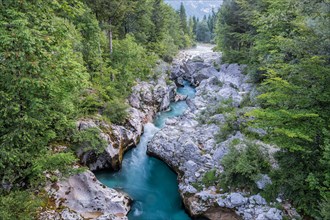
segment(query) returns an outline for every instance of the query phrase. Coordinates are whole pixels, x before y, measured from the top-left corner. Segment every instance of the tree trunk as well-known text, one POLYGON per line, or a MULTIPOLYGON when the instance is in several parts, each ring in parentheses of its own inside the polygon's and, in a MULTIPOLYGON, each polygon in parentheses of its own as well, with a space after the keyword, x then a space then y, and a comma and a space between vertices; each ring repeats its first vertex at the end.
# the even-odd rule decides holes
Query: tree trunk
POLYGON ((108 22, 109 26, 108 36, 109 38, 109 46, 110 56, 113 52, 112 41, 112 29, 111 24, 111 20, 110 18, 108 22))

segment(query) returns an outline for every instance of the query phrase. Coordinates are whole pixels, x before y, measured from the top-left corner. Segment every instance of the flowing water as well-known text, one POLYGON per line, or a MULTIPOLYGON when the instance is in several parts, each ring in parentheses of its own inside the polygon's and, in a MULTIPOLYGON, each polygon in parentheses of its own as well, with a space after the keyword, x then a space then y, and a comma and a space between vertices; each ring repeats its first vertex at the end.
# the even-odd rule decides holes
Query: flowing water
MULTIPOLYGON (((170 111, 159 113, 153 123, 149 123, 144 126, 144 133, 141 137, 140 142, 135 148, 125 154, 121 170, 117 172, 111 172, 107 171, 97 172, 96 176, 101 182, 109 187, 124 191, 129 194, 134 201, 132 205, 131 210, 128 216, 129 220, 189 220, 190 218, 185 212, 178 190, 177 175, 163 162, 153 157, 149 157, 146 153, 148 143, 159 129, 163 127, 167 118, 175 117, 182 115, 187 108, 186 101, 181 101, 170 104, 170 111)), ((183 87, 177 89, 177 92, 183 95, 187 95, 191 98, 194 97, 195 89, 186 81, 183 87)))

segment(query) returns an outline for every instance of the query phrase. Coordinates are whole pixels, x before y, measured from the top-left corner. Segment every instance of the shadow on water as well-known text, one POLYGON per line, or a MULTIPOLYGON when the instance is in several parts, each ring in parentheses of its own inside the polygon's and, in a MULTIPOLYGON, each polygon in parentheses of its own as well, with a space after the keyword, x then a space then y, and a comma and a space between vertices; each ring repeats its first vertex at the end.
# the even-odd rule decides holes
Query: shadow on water
MULTIPOLYGON (((121 170, 117 172, 104 171, 96 172, 96 176, 101 182, 109 187, 119 189, 127 193, 132 197, 134 201, 132 205, 131 210, 128 216, 129 220, 187 220, 191 219, 185 212, 182 201, 179 194, 178 189, 177 175, 162 161, 152 157, 149 157, 146 153, 148 143, 160 128, 164 127, 166 119, 182 115, 188 106, 185 101, 180 101, 175 103, 170 103, 170 111, 158 113, 153 123, 149 123, 144 126, 144 133, 141 137, 140 142, 136 147, 125 154, 121 170)), ((186 95, 191 98, 195 96, 195 90, 188 82, 184 82, 184 86, 177 89, 177 92, 183 95, 186 95)))

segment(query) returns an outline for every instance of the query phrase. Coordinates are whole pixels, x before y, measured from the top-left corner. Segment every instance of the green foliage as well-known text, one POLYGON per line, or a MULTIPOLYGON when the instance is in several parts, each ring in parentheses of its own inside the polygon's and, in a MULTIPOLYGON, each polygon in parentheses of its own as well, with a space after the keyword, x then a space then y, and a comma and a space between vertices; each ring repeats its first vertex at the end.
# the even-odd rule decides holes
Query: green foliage
POLYGON ((329 196, 323 200, 320 205, 320 215, 322 219, 330 219, 330 196, 329 196))
MULTIPOLYGON (((165 37, 162 42, 158 45, 158 53, 161 58, 166 62, 172 62, 173 58, 176 54, 178 51, 178 47, 179 46, 175 45, 173 38, 172 38, 169 36, 165 36, 165 37)), ((189 44, 189 43, 190 42, 186 43, 189 44)), ((186 44, 185 42, 184 44, 186 44)))
POLYGON ((318 152, 314 152, 308 157, 302 158, 303 153, 297 152, 293 153, 285 152, 280 152, 275 156, 280 166, 280 169, 273 170, 270 174, 270 176, 273 181, 272 185, 265 189, 267 195, 272 199, 276 198, 279 193, 282 193, 292 200, 293 204, 297 209, 299 211, 303 211, 309 215, 316 216, 318 215, 319 197, 319 190, 315 187, 321 176, 318 172, 314 170, 318 164, 314 162, 315 163, 311 166, 309 161, 313 158, 318 158, 318 152))
POLYGON ((154 27, 151 31, 148 46, 150 50, 158 54, 162 58, 166 61, 170 59, 175 55, 178 50, 178 48, 182 49, 191 46, 192 36, 188 34, 187 25, 184 19, 184 14, 182 16, 174 11, 173 8, 166 4, 162 1, 155 0, 154 7, 151 18, 154 27))
MULTIPOLYGON (((77 161, 69 148, 67 152, 54 154, 50 149, 52 144, 70 140, 73 148, 82 147, 85 151, 92 150, 99 152, 104 150, 106 143, 100 136, 100 131, 92 128, 77 133, 71 138, 77 118, 101 113, 113 123, 123 123, 127 116, 125 100, 138 79, 143 80, 152 76, 151 71, 159 57, 170 61, 179 48, 187 47, 192 44, 192 36, 180 27, 180 16, 169 6, 160 0, 109 1, 105 0, 92 1, 68 0, 45 0, 23 1, 8 0, 0 2, 0 157, 0 219, 25 219, 34 218, 33 214, 37 204, 33 202, 34 196, 26 192, 16 191, 24 186, 27 190, 38 191, 43 185, 46 179, 45 174, 55 174, 56 169, 64 175, 76 172, 69 168, 77 161), (113 43, 113 53, 109 53, 111 42, 113 43), (4 188, 9 192, 9 196, 4 196, 4 188)), ((53 175, 54 181, 57 176, 53 175)))
POLYGON ((112 55, 111 63, 113 67, 118 70, 118 74, 113 77, 117 80, 123 83, 126 83, 123 88, 123 90, 131 87, 137 78, 144 79, 151 73, 151 68, 155 65, 157 58, 154 54, 150 53, 144 48, 141 45, 137 44, 133 36, 127 35, 125 39, 121 40, 115 40, 113 43, 114 47, 117 48, 112 55))
POLYGON ((21 3, 16 4, 10 1, 6 1, 6 7, 0 7, 0 42, 0 56, 3 62, 0 68, 2 75, 0 82, 0 160, 0 181, 10 184, 20 183, 31 170, 31 161, 37 157, 41 157, 46 153, 48 142, 62 139, 67 132, 73 128, 72 120, 76 114, 75 101, 79 95, 80 90, 86 86, 88 77, 83 63, 82 54, 75 51, 80 48, 74 39, 81 39, 81 37, 71 22, 52 13, 53 10, 62 11, 62 6, 51 4, 47 1, 40 1, 40 5, 21 3))
POLYGON ((224 122, 220 124, 219 123, 220 130, 218 134, 216 134, 216 138, 217 142, 222 142, 228 139, 229 136, 234 134, 237 131, 242 131, 246 128, 246 124, 245 117, 244 115, 246 111, 243 107, 251 103, 247 102, 241 102, 240 107, 243 109, 238 109, 233 105, 233 101, 230 97, 230 99, 224 100, 221 102, 216 110, 216 114, 223 114, 224 116, 224 122))
MULTIPOLYGON (((161 0, 145 0, 121 1, 117 0, 113 1, 103 0, 94 1, 90 0, 85 0, 95 13, 103 28, 107 32, 111 31, 114 39, 121 40, 125 38, 127 34, 134 36, 137 43, 160 56, 161 58, 166 59, 173 55, 169 54, 164 54, 164 49, 159 51, 159 48, 166 48, 165 51, 170 51, 170 48, 178 47, 182 48, 191 46, 190 42, 192 42, 193 36, 188 33, 188 27, 184 7, 181 13, 177 13, 173 8, 166 4, 161 0)), ((114 45, 114 51, 116 51, 116 46, 114 45)))
POLYGON ((220 50, 224 52, 224 62, 238 62, 243 63, 245 62, 244 58, 248 56, 248 52, 246 48, 249 48, 251 43, 250 37, 251 36, 245 33, 253 33, 253 29, 249 23, 245 19, 242 6, 238 3, 246 1, 225 0, 222 6, 219 11, 218 17, 217 28, 217 45, 220 50))
POLYGON ((0 213, 1 219, 6 220, 18 219, 23 220, 31 220, 36 218, 37 212, 36 214, 36 209, 41 206, 42 202, 42 200, 31 193, 26 191, 14 191, 6 195, 0 196, 0 213))
POLYGON ((199 191, 202 191, 203 189, 203 187, 201 183, 197 182, 195 183, 191 183, 192 186, 199 191))
POLYGON ((224 123, 221 123, 220 126, 220 130, 216 137, 217 142, 222 142, 228 139, 228 137, 236 131, 238 131, 240 130, 240 126, 238 122, 238 115, 236 111, 234 111, 224 114, 225 118, 225 119, 224 123))
POLYGON ((204 174, 204 175, 202 179, 202 183, 207 187, 214 185, 217 185, 218 179, 219 179, 215 169, 212 170, 208 171, 204 174))
POLYGON ((296 151, 292 152, 288 151, 282 151, 276 154, 276 158, 281 168, 271 172, 271 177, 274 181, 272 187, 265 191, 274 198, 279 193, 284 193, 289 198, 293 200, 293 204, 300 210, 311 216, 315 216, 316 218, 320 218, 320 215, 324 215, 324 212, 328 207, 325 202, 329 199, 329 190, 330 186, 329 171, 330 164, 329 155, 329 133, 325 132, 324 134, 326 138, 324 147, 321 147, 325 150, 316 149, 313 145, 310 149, 307 145, 302 151, 296 151))
POLYGON ((260 138, 281 147, 281 151, 276 154, 280 167, 273 172, 273 192, 268 194, 284 193, 302 213, 320 219, 319 207, 330 188, 329 183, 329 157, 324 155, 329 154, 328 147, 330 115, 330 74, 329 52, 330 42, 328 37, 330 32, 328 11, 323 9, 329 8, 329 2, 320 1, 278 0, 271 1, 265 0, 256 1, 242 0, 225 0, 218 17, 217 36, 218 48, 223 51, 225 61, 245 63, 249 64, 249 72, 253 74, 256 82, 261 82, 259 89, 261 93, 258 99, 258 103, 261 108, 246 114, 251 120, 250 126, 266 130, 267 134, 260 138))
POLYGON ((241 143, 240 139, 235 138, 235 139, 232 140, 230 144, 230 146, 234 147, 235 146, 241 143))
MULTIPOLYGON (((81 92, 91 86, 93 79, 98 77, 104 69, 103 50, 104 38, 97 21, 90 11, 81 1, 75 0, 44 1, 38 0, 32 2, 7 0, 0 2, 0 58, 1 62, 0 69, 2 76, 0 80, 0 183, 0 213, 1 219, 35 219, 36 207, 40 206, 39 200, 28 191, 38 192, 43 187, 48 173, 53 181, 59 176, 64 176, 77 172, 71 169, 72 164, 76 162, 75 156, 69 152, 55 154, 50 151, 50 145, 55 142, 66 141, 74 128, 76 117, 80 114, 79 103, 82 99, 81 92), (22 189, 23 185, 26 191, 16 191, 22 189)), ((97 107, 93 106, 95 112, 97 107)))
POLYGON ((93 151, 98 154, 99 154, 103 152, 107 146, 107 142, 101 137, 99 128, 93 127, 82 130, 78 132, 73 136, 73 140, 74 146, 75 148, 84 151, 82 152, 93 151))
POLYGON ((115 99, 106 103, 106 105, 103 111, 103 115, 110 119, 111 122, 117 124, 123 124, 127 118, 128 114, 127 110, 128 106, 123 100, 115 99))
POLYGON ((180 21, 181 29, 182 29, 184 33, 188 33, 187 17, 185 8, 182 2, 181 3, 179 11, 180 21))
POLYGON ((216 110, 217 115, 218 114, 222 114, 231 112, 236 108, 233 106, 233 102, 232 98, 228 98, 230 99, 223 100, 220 104, 219 102, 219 106, 216 110))
POLYGON ((202 42, 205 43, 210 42, 211 38, 211 33, 209 29, 208 25, 206 21, 202 21, 202 22, 197 23, 196 30, 196 39, 198 42, 202 42))
POLYGON ((214 10, 212 10, 212 14, 207 17, 205 17, 201 20, 195 17, 192 17, 190 22, 189 22, 192 34, 198 42, 209 43, 214 43, 215 33, 215 29, 216 25, 217 15, 214 10))
POLYGON ((82 93, 82 96, 79 103, 80 111, 82 114, 87 115, 92 115, 96 113, 103 107, 103 103, 99 93, 99 91, 93 90, 94 91, 87 90, 82 93))
MULTIPOLYGON (((73 153, 69 152, 70 153, 62 153, 48 154, 36 159, 32 161, 32 169, 30 175, 29 173, 29 178, 31 182, 32 186, 37 187, 40 185, 42 186, 46 181, 45 171, 49 174, 57 173, 60 172, 62 177, 65 177, 71 174, 77 173, 72 167, 77 161, 77 159, 73 153)), ((54 175, 54 179, 56 180, 57 179, 56 175, 54 175)))
POLYGON ((265 109, 261 110, 259 109, 248 113, 245 115, 256 117, 256 119, 252 122, 253 126, 265 128, 268 133, 265 138, 272 138, 272 141, 276 143, 283 148, 285 148, 291 151, 305 151, 308 149, 301 146, 301 143, 313 143, 313 136, 317 135, 317 129, 313 130, 319 123, 318 115, 308 113, 296 111, 278 110, 265 109))
POLYGON ((151 71, 157 61, 158 56, 167 61, 171 61, 179 48, 190 46, 191 42, 190 36, 182 34, 182 29, 180 26, 180 17, 170 6, 159 0, 121 1, 110 1, 102 0, 98 1, 86 1, 96 15, 103 30, 109 34, 110 31, 113 37, 111 39, 113 50, 110 56, 102 55, 102 52, 110 50, 101 37, 95 36, 94 38, 99 40, 99 50, 93 49, 100 52, 104 60, 100 62, 92 76, 93 84, 93 89, 88 91, 81 100, 81 104, 84 114, 91 114, 99 112, 108 112, 104 107, 109 108, 109 102, 113 102, 116 99, 124 100, 129 94, 137 79, 143 80, 147 79, 152 75, 151 71))
POLYGON ((228 189, 237 187, 252 190, 256 190, 256 186, 255 182, 259 177, 260 174, 264 174, 269 172, 270 168, 269 158, 267 154, 261 150, 259 146, 253 143, 245 142, 245 146, 240 145, 240 149, 236 146, 231 146, 228 154, 224 156, 221 162, 224 168, 224 172, 220 175, 220 181, 222 186, 228 189))

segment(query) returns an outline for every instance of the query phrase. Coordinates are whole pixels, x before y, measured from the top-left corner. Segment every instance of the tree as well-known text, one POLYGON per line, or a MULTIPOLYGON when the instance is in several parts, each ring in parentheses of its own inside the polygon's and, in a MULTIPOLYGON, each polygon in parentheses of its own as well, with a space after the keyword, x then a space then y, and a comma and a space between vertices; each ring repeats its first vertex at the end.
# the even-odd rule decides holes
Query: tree
POLYGON ((217 18, 216 14, 214 10, 214 8, 212 8, 212 12, 211 15, 208 16, 207 21, 208 27, 210 31, 211 37, 211 41, 213 42, 215 37, 215 33, 216 23, 217 18))
POLYGON ((197 29, 197 25, 198 21, 196 17, 194 15, 192 19, 193 19, 193 33, 196 37, 197 29))
POLYGON ((185 8, 182 2, 181 3, 179 11, 180 18, 181 24, 181 29, 183 30, 184 34, 187 34, 188 32, 187 17, 185 8))
POLYGON ((194 29, 193 31, 194 26, 194 22, 192 17, 189 18, 188 27, 188 35, 191 36, 189 37, 193 39, 194 37, 194 29))
POLYGON ((113 47, 112 43, 113 39, 113 30, 114 26, 119 24, 122 20, 124 17, 126 12, 130 9, 131 5, 127 0, 95 0, 97 1, 91 0, 86 0, 87 4, 92 8, 96 15, 99 21, 102 21, 104 25, 105 23, 104 27, 107 31, 108 33, 109 47, 109 51, 110 55, 111 55, 113 51, 113 47))
MULTIPOLYGON (((50 179, 54 182, 57 177, 54 173, 59 171, 64 176, 73 172, 71 168, 77 161, 74 152, 77 141, 90 140, 88 134, 82 133, 78 140, 75 134, 75 122, 80 117, 92 117, 96 114, 101 114, 110 123, 123 123, 127 115, 125 101, 137 79, 146 79, 151 77, 153 68, 159 57, 170 60, 179 48, 185 47, 190 40, 180 27, 180 18, 176 11, 161 0, 135 0, 131 1, 85 0, 43 0, 25 1, 7 0, 0 2, 0 140, 0 216, 5 219, 21 218, 26 219, 35 218, 36 209, 41 203, 41 192, 46 181, 45 173, 52 175, 50 179), (58 153, 53 150, 60 144, 68 146, 64 152, 58 153), (112 43, 116 49, 112 50, 112 43)), ((99 139, 95 143, 103 146, 99 139)), ((91 135, 98 137, 96 132, 91 135)))
POLYGON ((249 36, 250 28, 249 24, 244 15, 241 7, 237 1, 233 0, 225 0, 220 8, 217 25, 217 42, 219 49, 223 50, 224 56, 224 60, 227 62, 236 62, 247 63, 243 59, 249 56, 245 55, 249 52, 250 45, 251 45, 249 36))
POLYGON ((151 42, 155 42, 160 41, 163 39, 165 31, 165 23, 163 19, 164 17, 164 11, 163 4, 162 0, 155 0, 153 3, 152 11, 151 20, 153 24, 153 29, 149 39, 151 42))
POLYGON ((207 24, 207 22, 206 20, 202 20, 204 21, 198 23, 196 29, 196 37, 197 41, 203 42, 205 43, 210 42, 211 38, 211 33, 207 24))
POLYGON ((150 37, 151 31, 152 33, 153 24, 151 20, 152 11, 153 3, 152 1, 144 0, 139 0, 141 1, 132 2, 130 3, 134 4, 126 15, 125 15, 121 30, 122 30, 120 35, 119 33, 119 39, 123 39, 125 38, 127 34, 133 34, 138 42, 143 45, 146 46, 150 37))
POLYGON ((43 157, 48 151, 48 144, 57 140, 61 140, 73 126, 72 120, 77 113, 75 103, 80 93, 88 84, 88 75, 84 66, 82 54, 78 51, 80 47, 81 36, 73 24, 69 21, 53 14, 55 9, 59 14, 67 12, 65 5, 53 5, 48 1, 40 1, 35 4, 31 4, 26 2, 6 1, 5 5, 0 10, 0 38, 1 42, 0 51, 3 63, 0 67, 2 75, 0 82, 0 117, 0 176, 1 184, 6 185, 10 189, 24 184, 28 186, 30 182, 29 178, 32 171, 32 161, 39 157, 43 157))

